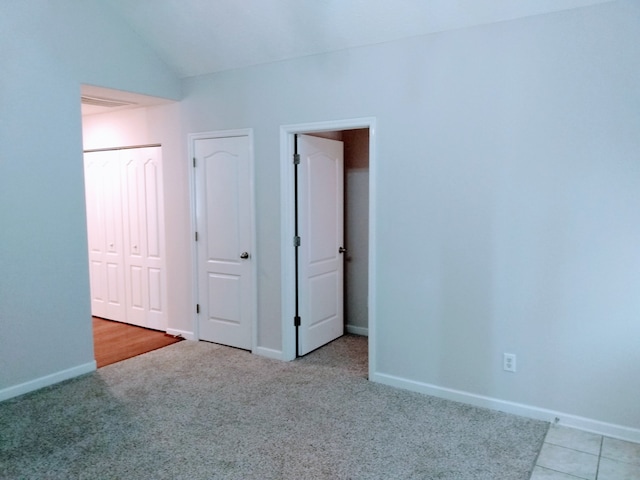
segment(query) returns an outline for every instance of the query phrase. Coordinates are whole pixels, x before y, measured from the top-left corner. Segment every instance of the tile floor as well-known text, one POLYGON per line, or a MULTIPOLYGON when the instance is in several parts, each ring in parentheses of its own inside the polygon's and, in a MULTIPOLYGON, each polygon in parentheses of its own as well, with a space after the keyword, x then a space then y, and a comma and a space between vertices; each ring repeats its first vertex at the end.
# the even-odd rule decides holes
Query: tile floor
POLYGON ((628 442, 562 426, 553 425, 549 429, 530 480, 640 480, 640 444, 628 442))

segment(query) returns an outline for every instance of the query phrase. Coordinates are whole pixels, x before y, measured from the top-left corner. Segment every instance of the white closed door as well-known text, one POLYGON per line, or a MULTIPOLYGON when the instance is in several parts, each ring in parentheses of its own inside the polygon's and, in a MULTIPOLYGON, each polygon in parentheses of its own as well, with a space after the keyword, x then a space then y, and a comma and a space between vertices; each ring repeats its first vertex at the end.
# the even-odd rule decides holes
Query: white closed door
POLYGON ((121 158, 125 212, 124 217, 124 259, 126 280, 127 322, 144 327, 162 330, 167 329, 166 308, 166 287, 164 261, 164 218, 162 196, 162 181, 161 152, 159 146, 121 150, 121 158))
POLYGON ((250 141, 249 136, 234 136, 230 137, 198 139, 194 140, 197 243, 198 297, 198 334, 200 339, 248 350, 252 349, 252 336, 254 303, 252 230, 253 226, 250 141))
POLYGON ((343 335, 344 331, 343 301, 344 267, 343 258, 344 224, 343 196, 344 186, 344 171, 343 142, 304 135, 298 135, 297 140, 297 151, 300 156, 300 163, 297 168, 298 235, 300 239, 298 250, 298 313, 301 321, 298 330, 298 355, 304 355, 343 335))
POLYGON ((166 279, 161 147, 143 147, 138 148, 85 152, 85 178, 92 315, 159 330, 167 330, 167 299, 166 279))
POLYGON ((122 207, 119 158, 110 150, 85 153, 85 181, 90 278, 91 304, 92 314, 106 319, 119 320, 126 317, 126 305, 124 281, 125 268, 123 264, 122 207))

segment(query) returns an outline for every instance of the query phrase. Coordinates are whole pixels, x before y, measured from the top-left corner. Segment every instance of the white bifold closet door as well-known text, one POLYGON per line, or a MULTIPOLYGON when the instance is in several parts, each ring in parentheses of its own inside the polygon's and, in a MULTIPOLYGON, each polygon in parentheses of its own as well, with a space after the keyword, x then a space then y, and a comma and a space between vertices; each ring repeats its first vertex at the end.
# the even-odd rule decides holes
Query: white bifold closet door
POLYGON ((84 156, 92 315, 159 330, 167 330, 167 304, 162 181, 161 147, 144 147, 104 151, 86 152, 84 156))

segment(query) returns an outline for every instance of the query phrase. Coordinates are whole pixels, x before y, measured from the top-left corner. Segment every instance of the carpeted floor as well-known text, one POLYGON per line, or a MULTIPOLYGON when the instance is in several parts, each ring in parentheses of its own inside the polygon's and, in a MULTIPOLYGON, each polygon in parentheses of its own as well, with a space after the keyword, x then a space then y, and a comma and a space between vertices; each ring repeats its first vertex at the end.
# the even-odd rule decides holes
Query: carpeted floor
POLYGON ((296 362, 281 362, 262 358, 243 351, 204 342, 183 342, 105 367, 92 374, 0 403, 0 479, 375 479, 528 480, 547 429, 547 423, 459 404, 366 381, 366 338, 346 336, 296 362))

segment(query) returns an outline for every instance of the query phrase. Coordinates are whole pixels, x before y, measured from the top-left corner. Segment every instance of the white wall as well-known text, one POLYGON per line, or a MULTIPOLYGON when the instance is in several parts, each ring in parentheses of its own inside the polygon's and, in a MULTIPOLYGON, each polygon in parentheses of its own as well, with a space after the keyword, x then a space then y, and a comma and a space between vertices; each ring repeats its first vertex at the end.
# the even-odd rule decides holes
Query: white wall
POLYGON ((18 2, 3 2, 0 21, 0 164, 0 332, 0 400, 94 369, 91 327, 83 177, 80 102, 80 83, 85 82, 172 98, 180 97, 179 81, 130 30, 107 10, 102 2, 69 0, 27 0, 18 2))
POLYGON ((640 150, 640 14, 635 2, 619 2, 238 70, 184 80, 183 125, 186 132, 251 127, 255 132, 259 292, 259 346, 281 350, 279 131, 281 125, 373 116, 377 118, 377 166, 375 191, 377 207, 376 337, 371 339, 377 355, 375 380, 506 408, 510 406, 530 414, 556 415, 618 434, 640 438, 640 384, 638 380, 640 315, 640 169, 637 157, 640 150), (518 355, 518 373, 507 373, 500 369, 503 351, 518 355))

